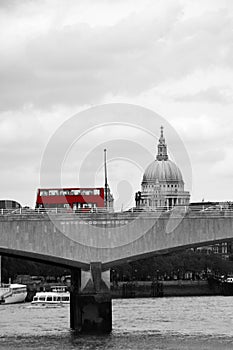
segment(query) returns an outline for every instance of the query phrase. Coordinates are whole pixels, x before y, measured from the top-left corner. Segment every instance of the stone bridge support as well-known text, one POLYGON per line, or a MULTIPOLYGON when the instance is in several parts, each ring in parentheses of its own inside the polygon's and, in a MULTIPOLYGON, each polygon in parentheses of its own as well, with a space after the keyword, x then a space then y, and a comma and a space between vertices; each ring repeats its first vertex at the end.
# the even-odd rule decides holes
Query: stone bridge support
POLYGON ((85 333, 89 332, 98 333, 109 333, 112 329, 112 304, 110 292, 110 271, 102 271, 100 262, 94 262, 90 264, 90 271, 82 271, 79 269, 72 269, 71 274, 70 312, 70 327, 79 333, 85 333))

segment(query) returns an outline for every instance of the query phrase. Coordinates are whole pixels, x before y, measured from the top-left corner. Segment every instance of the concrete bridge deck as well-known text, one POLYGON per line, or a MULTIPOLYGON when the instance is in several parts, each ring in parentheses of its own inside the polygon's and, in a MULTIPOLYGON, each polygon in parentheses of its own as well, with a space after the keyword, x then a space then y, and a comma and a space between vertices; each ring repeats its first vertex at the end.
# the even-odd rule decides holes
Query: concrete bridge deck
POLYGON ((90 262, 97 261, 102 262, 102 268, 105 269, 122 262, 145 257, 187 247, 204 245, 233 239, 233 211, 220 211, 211 213, 203 212, 169 212, 161 213, 151 212, 133 213, 129 212, 123 213, 88 213, 76 215, 71 213, 66 214, 42 213, 25 214, 17 215, 13 214, 5 215, 0 215, 0 254, 8 254, 70 266, 88 269, 90 262))

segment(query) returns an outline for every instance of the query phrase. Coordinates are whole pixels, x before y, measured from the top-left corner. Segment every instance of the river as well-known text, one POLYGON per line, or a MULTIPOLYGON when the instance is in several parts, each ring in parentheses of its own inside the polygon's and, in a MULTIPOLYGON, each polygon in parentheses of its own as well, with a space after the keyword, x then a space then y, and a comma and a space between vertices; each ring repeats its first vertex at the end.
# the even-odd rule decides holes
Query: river
POLYGON ((190 297, 168 298, 126 299, 113 300, 113 330, 111 334, 102 336, 86 335, 78 336, 69 330, 69 306, 49 309, 32 308, 30 304, 6 305, 0 305, 0 349, 63 349, 101 350, 105 349, 118 350, 156 349, 179 350, 210 350, 233 349, 233 297, 213 296, 215 297, 190 297))

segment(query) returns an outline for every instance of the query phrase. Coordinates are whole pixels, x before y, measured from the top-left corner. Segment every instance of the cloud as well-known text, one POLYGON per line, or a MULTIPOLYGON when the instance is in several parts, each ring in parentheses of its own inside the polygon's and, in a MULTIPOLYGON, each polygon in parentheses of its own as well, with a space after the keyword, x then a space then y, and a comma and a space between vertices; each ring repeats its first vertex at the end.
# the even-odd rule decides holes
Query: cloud
POLYGON ((233 103, 233 94, 229 93, 227 89, 222 89, 214 87, 209 88, 201 91, 195 94, 191 95, 185 95, 176 98, 177 101, 194 102, 203 102, 212 103, 229 104, 233 103))
MULTIPOLYGON (((39 107, 44 106, 48 107, 58 103, 76 105, 101 102, 106 94, 135 96, 145 90, 159 85, 163 82, 172 79, 180 79, 198 69, 204 70, 211 66, 232 66, 232 52, 229 44, 232 40, 232 19, 226 10, 205 14, 200 17, 186 20, 182 17, 184 7, 180 4, 169 7, 166 13, 160 13, 161 18, 154 12, 149 12, 150 8, 139 13, 129 13, 128 17, 121 19, 111 26, 105 25, 92 27, 90 24, 78 22, 61 26, 46 26, 47 30, 40 28, 39 24, 44 24, 38 19, 38 26, 34 25, 34 35, 28 36, 25 31, 32 26, 32 21, 23 23, 21 30, 21 40, 18 45, 14 46, 15 42, 12 38, 15 52, 9 57, 6 53, 0 67, 2 76, 0 87, 3 92, 1 102, 1 108, 15 108, 26 103, 31 103, 39 107)), ((32 12, 35 17, 35 2, 32 12)), ((3 30, 7 30, 6 24, 3 30)))

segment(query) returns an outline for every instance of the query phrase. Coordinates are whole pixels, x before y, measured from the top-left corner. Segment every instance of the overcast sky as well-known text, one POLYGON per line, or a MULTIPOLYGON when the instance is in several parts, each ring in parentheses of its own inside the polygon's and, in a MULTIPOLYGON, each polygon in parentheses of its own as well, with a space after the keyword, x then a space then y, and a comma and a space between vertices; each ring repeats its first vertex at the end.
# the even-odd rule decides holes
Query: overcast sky
MULTIPOLYGON (((74 115, 91 107, 111 103, 124 103, 136 105, 149 109, 163 117, 179 136, 188 154, 192 170, 192 178, 185 178, 186 173, 182 159, 177 163, 184 176, 186 187, 191 193, 191 200, 233 200, 233 8, 233 0, 186 0, 180 1, 130 0, 118 1, 96 0, 90 1, 64 0, 32 1, 0 0, 0 153, 1 161, 0 184, 0 199, 16 199, 23 205, 34 206, 37 187, 41 186, 41 164, 47 145, 59 129, 74 115)), ((76 169, 81 166, 85 175, 84 159, 90 162, 85 172, 90 173, 93 160, 82 152, 96 145, 93 183, 89 185, 102 186, 102 149, 107 144, 109 161, 108 178, 118 204, 127 205, 130 197, 140 188, 144 163, 129 157, 133 152, 133 142, 137 153, 147 160, 142 150, 143 144, 155 155, 156 151, 156 140, 144 133, 144 138, 122 124, 120 129, 111 128, 101 134, 99 127, 88 133, 66 158, 62 186, 80 186, 76 169), (125 196, 119 198, 120 186, 125 196), (123 152, 126 148, 130 151, 127 155, 123 152), (68 161, 73 151, 72 161, 68 161)), ((175 145, 167 127, 167 145, 175 145)), ((53 186, 53 173, 44 185, 53 186)), ((159 130, 150 130, 155 135, 159 136, 159 130)), ((145 116, 145 127, 148 131, 147 120, 145 116)), ((171 153, 176 151, 169 148, 171 153)))

